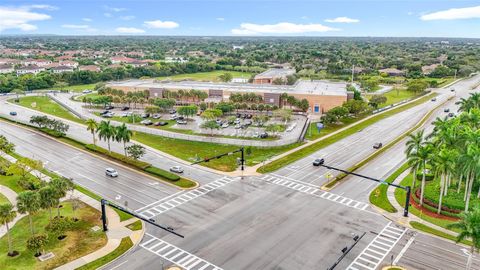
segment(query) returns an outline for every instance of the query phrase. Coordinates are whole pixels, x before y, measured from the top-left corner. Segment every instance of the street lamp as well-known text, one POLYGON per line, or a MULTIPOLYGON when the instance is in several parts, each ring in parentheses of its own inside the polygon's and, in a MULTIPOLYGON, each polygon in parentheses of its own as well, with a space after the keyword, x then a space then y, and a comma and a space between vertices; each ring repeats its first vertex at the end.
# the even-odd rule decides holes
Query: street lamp
POLYGON ((342 172, 348 175, 352 175, 360 177, 369 180, 373 181, 390 186, 403 189, 406 191, 406 200, 404 210, 404 217, 408 217, 409 209, 408 210, 410 203, 411 187, 409 186, 403 186, 381 180, 367 176, 362 175, 352 172, 337 168, 327 165, 324 164, 326 159, 323 158, 319 159, 317 164, 328 169, 330 169, 342 172))

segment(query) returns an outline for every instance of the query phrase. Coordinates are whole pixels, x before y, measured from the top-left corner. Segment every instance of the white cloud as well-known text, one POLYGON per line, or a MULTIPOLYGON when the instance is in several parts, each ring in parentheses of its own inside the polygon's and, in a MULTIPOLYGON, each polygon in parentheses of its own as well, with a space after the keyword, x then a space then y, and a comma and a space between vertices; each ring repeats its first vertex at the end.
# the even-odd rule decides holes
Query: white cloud
POLYGON ((359 21, 358 19, 354 19, 346 17, 336 17, 338 18, 330 19, 326 19, 325 22, 334 23, 358 23, 359 21))
POLYGON ((107 12, 103 14, 105 17, 110 18, 114 16, 110 13, 107 12))
POLYGON ((63 28, 76 29, 85 29, 89 28, 89 25, 82 25, 68 24, 64 24, 60 26, 63 28))
POLYGON ((135 16, 131 15, 126 15, 128 16, 121 16, 120 18, 121 20, 125 20, 126 21, 135 19, 135 16))
POLYGON ((158 20, 155 20, 151 21, 144 21, 144 26, 148 27, 149 28, 156 28, 167 29, 171 29, 179 27, 179 24, 175 22, 171 21, 164 21, 158 20))
POLYGON ((87 22, 91 22, 94 21, 90 18, 82 18, 83 21, 87 22))
POLYGON ((422 15, 420 18, 425 21, 434 20, 448 20, 463 19, 480 18, 480 6, 473 6, 475 7, 459 8, 454 8, 446 10, 431 13, 422 15))
POLYGON ((131 27, 119 27, 114 30, 118 33, 127 34, 134 34, 145 33, 145 30, 137 28, 131 27))
MULTIPOLYGON (((0 32, 7 29, 19 29, 23 31, 32 31, 37 29, 37 26, 30 23, 30 22, 35 21, 41 21, 50 19, 51 17, 50 15, 36 12, 33 12, 32 9, 39 9, 38 4, 37 7, 30 6, 14 7, 4 7, 0 6, 0 32)), ((42 8, 45 9, 45 7, 42 8)))
POLYGON ((221 21, 225 21, 225 18, 221 17, 217 17, 219 18, 216 18, 216 20, 221 21))
POLYGON ((239 28, 230 30, 234 35, 247 35, 270 34, 296 34, 314 32, 318 32, 337 31, 340 29, 333 28, 319 24, 297 24, 285 22, 274 24, 268 24, 264 25, 249 23, 242 23, 239 28))

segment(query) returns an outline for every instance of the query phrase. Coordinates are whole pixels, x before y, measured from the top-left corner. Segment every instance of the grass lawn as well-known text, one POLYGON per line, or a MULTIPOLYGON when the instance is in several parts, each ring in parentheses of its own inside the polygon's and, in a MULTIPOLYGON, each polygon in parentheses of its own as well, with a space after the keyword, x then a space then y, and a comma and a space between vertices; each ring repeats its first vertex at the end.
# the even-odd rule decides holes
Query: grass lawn
POLYGON ((203 72, 187 74, 181 74, 170 76, 161 77, 157 77, 156 79, 165 80, 174 80, 176 81, 190 79, 188 80, 207 81, 219 82, 218 76, 223 74, 226 73, 230 73, 233 77, 234 78, 244 78, 249 79, 253 73, 234 71, 230 71, 218 70, 220 71, 203 72))
MULTIPOLYGON (((369 199, 372 204, 383 209, 388 212, 393 213, 397 212, 397 210, 390 202, 387 197, 387 192, 388 186, 386 185, 380 185, 371 192, 369 199)), ((391 183, 401 174, 410 167, 407 165, 409 164, 405 163, 385 180, 386 182, 391 183)))
MULTIPOLYGON (((414 92, 410 91, 408 91, 405 89, 399 89, 398 91, 396 90, 392 90, 383 94, 387 99, 386 103, 380 105, 379 108, 382 108, 387 106, 393 104, 400 102, 404 100, 415 98, 418 94, 414 92)), ((373 96, 371 95, 367 95, 367 98, 369 99, 373 96)))
POLYGON ((127 228, 128 228, 133 231, 137 231, 142 229, 142 221, 140 220, 138 220, 133 223, 127 226, 127 228))
POLYGON ((64 87, 60 89, 61 88, 56 88, 54 87, 50 89, 57 90, 67 90, 77 92, 82 92, 82 91, 87 89, 89 90, 93 90, 96 84, 97 83, 91 83, 93 84, 89 84, 73 85, 64 87))
POLYGON ((21 177, 16 175, 6 176, 0 175, 0 185, 3 185, 8 187, 17 193, 24 191, 24 190, 19 184, 18 186, 18 181, 21 177))
POLYGON ((121 241, 119 246, 112 252, 102 257, 83 266, 76 269, 77 270, 94 270, 110 262, 123 254, 129 249, 133 246, 133 242, 131 241, 130 237, 126 237, 121 240, 121 241))
POLYGON ((423 103, 431 99, 434 94, 430 94, 423 97, 415 101, 399 107, 374 116, 362 122, 340 132, 335 135, 319 141, 307 147, 301 149, 281 158, 259 168, 257 171, 261 173, 265 173, 272 172, 309 155, 327 146, 351 135, 379 121, 423 103))
MULTIPOLYGON (((52 269, 90 253, 104 246, 107 241, 105 233, 101 230, 96 232, 90 231, 93 226, 101 226, 100 212, 83 203, 80 203, 80 208, 76 210, 75 216, 80 220, 74 223, 74 228, 66 233, 67 237, 62 240, 58 240, 55 235, 50 235, 47 246, 44 248, 45 252, 53 252, 55 257, 44 262, 38 260, 32 255, 36 252, 26 249, 26 242, 30 235, 30 230, 28 216, 19 220, 11 230, 11 234, 13 242, 13 249, 20 252, 20 255, 12 258, 7 256, 7 252, 8 248, 6 235, 0 239, 0 264, 3 270, 52 269)), ((34 216, 33 220, 36 233, 45 233, 45 227, 49 222, 49 216, 48 211, 43 210, 34 216)), ((74 217, 71 204, 70 202, 62 202, 61 215, 67 217, 74 217)))
MULTIPOLYGON (((241 146, 218 144, 214 143, 190 141, 163 137, 139 132, 135 132, 133 139, 139 142, 182 159, 190 162, 228 152, 239 149, 241 146)), ((289 145, 280 147, 262 148, 252 147, 252 153, 250 156, 246 156, 247 165, 251 166, 262 162, 267 159, 301 145, 299 143, 289 145)), ((207 163, 200 163, 204 166, 223 171, 234 171, 237 167, 237 157, 240 157, 240 153, 234 155, 226 156, 220 159, 213 160, 207 163)))
POLYGON ((92 101, 97 99, 103 96, 97 93, 90 93, 88 94, 84 94, 75 96, 74 100, 77 101, 82 102, 82 100, 85 96, 85 98, 89 98, 93 100, 92 101))
POLYGON ((309 128, 305 136, 306 140, 314 140, 327 135, 338 130, 342 128, 358 121, 364 118, 365 117, 352 118, 348 117, 341 120, 342 123, 329 125, 323 128, 319 132, 316 126, 317 122, 311 123, 310 122, 309 128))
MULTIPOLYGON (((46 96, 28 96, 24 97, 21 97, 18 104, 22 106, 42 112, 49 114, 79 123, 83 123, 84 121, 74 115, 57 103, 46 96)), ((14 100, 9 100, 12 102, 14 100)))
POLYGON ((2 194, 0 192, 0 204, 8 203, 10 202, 7 197, 6 197, 2 194))

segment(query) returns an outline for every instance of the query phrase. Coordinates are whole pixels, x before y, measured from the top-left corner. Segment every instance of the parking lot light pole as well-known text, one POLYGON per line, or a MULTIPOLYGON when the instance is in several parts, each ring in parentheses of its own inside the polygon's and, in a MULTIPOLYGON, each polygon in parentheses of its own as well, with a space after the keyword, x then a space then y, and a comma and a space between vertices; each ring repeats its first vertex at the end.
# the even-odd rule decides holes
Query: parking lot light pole
POLYGON ((324 164, 325 160, 322 158, 319 163, 319 166, 325 167, 325 168, 334 170, 342 172, 348 175, 352 175, 356 176, 383 184, 397 188, 405 189, 406 193, 406 197, 404 209, 404 217, 408 217, 410 201, 411 191, 411 187, 409 186, 403 186, 377 179, 372 177, 366 176, 352 172, 337 168, 327 165, 324 164))

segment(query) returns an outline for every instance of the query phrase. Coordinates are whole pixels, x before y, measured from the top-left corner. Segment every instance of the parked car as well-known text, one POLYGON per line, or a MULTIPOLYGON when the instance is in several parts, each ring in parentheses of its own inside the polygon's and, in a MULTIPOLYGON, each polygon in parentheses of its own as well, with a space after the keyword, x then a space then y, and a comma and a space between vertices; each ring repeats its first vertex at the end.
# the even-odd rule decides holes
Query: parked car
POLYGON ((216 122, 218 125, 222 125, 222 120, 221 119, 217 119, 216 122))
POLYGON ((176 120, 177 119, 177 115, 175 114, 173 114, 170 116, 170 120, 176 120))
POLYGON ((121 117, 127 117, 130 115, 127 113, 123 113, 122 112, 121 117))
POLYGON ((130 109, 128 106, 124 106, 124 108, 123 106, 121 110, 123 111, 126 111, 130 109))
POLYGON ((453 117, 456 115, 452 112, 451 111, 448 115, 448 117, 453 117))
POLYGON ((373 145, 374 150, 375 149, 378 149, 382 147, 384 145, 380 142, 376 143, 373 145))
POLYGON ((180 119, 176 121, 176 123, 182 125, 186 125, 187 123, 187 121, 185 120, 180 120, 180 119))
POLYGON ((153 114, 152 118, 155 119, 159 119, 161 116, 158 114, 153 114))
POLYGON ((241 127, 241 125, 240 124, 236 124, 234 128, 236 129, 240 129, 241 127))
POLYGON ((111 118, 115 115, 114 114, 113 112, 108 112, 108 113, 101 115, 105 118, 111 118))
POLYGON ((170 171, 172 172, 179 173, 183 173, 184 171, 182 167, 180 166, 172 166, 174 167, 170 167, 170 171))
POLYGON ((153 125, 158 126, 164 126, 168 124, 169 123, 161 121, 159 122, 155 122, 155 124, 153 125))
POLYGON ((268 133, 264 132, 260 134, 260 138, 264 139, 267 138, 268 138, 268 133))
POLYGON ((313 166, 319 166, 323 164, 324 163, 324 159, 322 158, 318 158, 313 161, 313 166))
POLYGON ((168 112, 171 114, 175 114, 176 112, 176 110, 174 109, 172 109, 168 112))
POLYGON ((223 123, 221 127, 224 128, 230 127, 229 126, 229 124, 227 123, 223 123))
POLYGON ((106 176, 113 177, 118 177, 119 175, 117 171, 115 169, 111 168, 106 168, 105 172, 106 176))
POLYGON ((144 125, 152 125, 153 124, 151 120, 145 119, 147 120, 142 120, 140 123, 144 125))
POLYGON ((16 116, 17 114, 17 112, 13 111, 12 110, 9 114, 12 116, 16 116))
POLYGON ((436 98, 432 98, 431 101, 434 102, 436 101, 436 98))
POLYGON ((455 89, 453 88, 449 90, 452 92, 455 92, 455 89))
POLYGON ((248 120, 247 120, 243 123, 248 126, 252 125, 252 121, 248 120))
POLYGON ((90 90, 86 89, 82 91, 82 93, 87 94, 92 92, 92 90, 90 90))
POLYGON ((142 113, 144 114, 141 114, 141 118, 146 118, 150 117, 150 114, 146 113, 142 113))
POLYGON ((450 111, 449 108, 445 108, 444 111, 446 113, 448 113, 450 111))
POLYGON ((250 119, 254 116, 252 114, 248 114, 246 117, 248 119, 250 119))
POLYGON ((106 114, 110 113, 110 111, 106 110, 102 112, 101 111, 100 116, 102 116, 106 114))
POLYGON ((111 105, 107 105, 103 108, 105 108, 105 110, 111 110, 115 108, 111 105))
POLYGON ((234 122, 235 124, 239 124, 240 123, 240 119, 238 117, 234 122))

